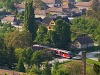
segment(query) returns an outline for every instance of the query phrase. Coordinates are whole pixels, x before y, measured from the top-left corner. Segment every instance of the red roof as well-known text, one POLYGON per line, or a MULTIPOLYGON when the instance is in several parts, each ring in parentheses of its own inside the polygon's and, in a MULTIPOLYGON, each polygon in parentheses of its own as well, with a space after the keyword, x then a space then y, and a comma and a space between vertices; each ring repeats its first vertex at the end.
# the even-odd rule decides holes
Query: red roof
POLYGON ((91 7, 91 6, 93 3, 93 1, 88 1, 90 2, 79 2, 74 5, 76 6, 80 6, 91 7))
POLYGON ((49 8, 48 7, 47 12, 51 12, 49 11, 54 12, 63 12, 63 10, 61 6, 60 8, 56 7, 53 6, 49 8))
POLYGON ((20 3, 22 4, 17 4, 15 3, 14 5, 16 8, 25 9, 25 2, 20 3))
POLYGON ((46 15, 46 11, 44 10, 37 9, 34 11, 35 15, 46 15))
POLYGON ((2 20, 2 21, 6 21, 13 22, 16 20, 18 20, 13 16, 6 16, 8 17, 4 17, 2 20))

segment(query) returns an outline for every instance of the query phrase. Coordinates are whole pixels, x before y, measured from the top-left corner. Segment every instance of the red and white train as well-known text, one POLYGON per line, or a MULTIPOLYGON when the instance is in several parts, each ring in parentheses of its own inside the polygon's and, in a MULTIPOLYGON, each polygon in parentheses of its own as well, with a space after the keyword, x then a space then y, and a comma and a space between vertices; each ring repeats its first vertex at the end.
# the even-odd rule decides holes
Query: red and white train
POLYGON ((48 49, 52 51, 53 54, 66 58, 71 59, 72 58, 72 54, 71 51, 64 50, 56 48, 53 48, 46 46, 35 44, 33 45, 33 49, 38 50, 44 49, 48 49))

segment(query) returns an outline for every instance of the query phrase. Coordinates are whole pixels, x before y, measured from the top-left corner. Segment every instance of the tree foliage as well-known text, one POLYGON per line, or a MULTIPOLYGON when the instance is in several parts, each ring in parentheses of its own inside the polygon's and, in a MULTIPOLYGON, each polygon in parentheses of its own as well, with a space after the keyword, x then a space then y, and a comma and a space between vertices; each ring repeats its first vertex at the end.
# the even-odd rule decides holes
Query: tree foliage
POLYGON ((10 69, 13 68, 11 67, 12 63, 15 63, 17 61, 15 55, 14 48, 11 47, 7 48, 6 46, 2 49, 0 49, 0 66, 2 66, 6 64, 10 69))
POLYGON ((90 34, 90 35, 94 40, 96 37, 96 32, 95 32, 100 24, 100 22, 98 20, 89 18, 79 17, 81 18, 75 18, 72 22, 71 29, 72 33, 71 37, 72 36, 71 38, 74 40, 77 36, 82 36, 84 34, 90 34))
POLYGON ((30 48, 27 48, 23 50, 22 54, 22 58, 25 63, 29 65, 27 66, 30 67, 31 63, 31 61, 32 55, 34 51, 30 48))
POLYGON ((64 49, 68 49, 69 47, 70 42, 71 44, 71 37, 70 24, 69 24, 65 21, 59 19, 56 21, 56 25, 54 27, 54 31, 55 29, 58 39, 58 40, 56 44, 56 47, 64 49))
POLYGON ((53 68, 52 71, 52 75, 56 75, 58 68, 59 63, 58 62, 54 62, 53 68))
POLYGON ((30 32, 25 30, 24 31, 20 31, 16 30, 13 32, 7 33, 4 40, 5 40, 5 43, 7 47, 21 48, 26 48, 31 46, 32 44, 32 38, 30 32))
POLYGON ((100 24, 97 29, 95 31, 95 38, 98 42, 100 46, 100 24))
POLYGON ((56 47, 56 43, 58 40, 58 36, 57 38, 58 34, 57 36, 56 31, 49 30, 47 33, 47 34, 44 39, 44 44, 52 47, 56 47))
POLYGON ((47 61, 44 65, 44 69, 43 70, 42 75, 51 75, 51 68, 49 64, 48 63, 47 61))
POLYGON ((89 10, 87 14, 88 16, 96 19, 100 21, 100 4, 99 0, 93 0, 93 3, 91 7, 92 10, 89 10))
POLYGON ((44 39, 47 33, 47 28, 45 26, 41 25, 38 29, 36 38, 35 42, 40 43, 38 44, 43 44, 44 43, 44 39))
POLYGON ((52 59, 52 55, 51 52, 50 52, 47 50, 38 50, 34 52, 31 59, 32 64, 34 64, 38 66, 42 63, 40 62, 43 62, 47 60, 51 60, 52 59))
POLYGON ((16 71, 23 72, 25 72, 25 68, 22 60, 20 59, 16 68, 16 71))
POLYGON ((67 70, 68 70, 69 75, 81 75, 82 71, 82 67, 81 63, 77 62, 71 62, 69 65, 67 70))
POLYGON ((26 30, 30 30, 28 31, 30 32, 32 36, 32 40, 34 40, 36 36, 37 26, 37 25, 34 18, 36 18, 34 16, 34 12, 33 3, 34 2, 30 1, 26 3, 25 6, 24 20, 24 27, 26 30))
POLYGON ((38 66, 34 65, 34 67, 33 65, 30 71, 31 75, 32 74, 40 75, 41 73, 41 72, 38 66))
POLYGON ((93 69, 97 75, 99 75, 100 73, 100 65, 98 64, 94 64, 93 69))
POLYGON ((57 70, 55 75, 69 75, 66 70, 67 69, 61 69, 57 70))

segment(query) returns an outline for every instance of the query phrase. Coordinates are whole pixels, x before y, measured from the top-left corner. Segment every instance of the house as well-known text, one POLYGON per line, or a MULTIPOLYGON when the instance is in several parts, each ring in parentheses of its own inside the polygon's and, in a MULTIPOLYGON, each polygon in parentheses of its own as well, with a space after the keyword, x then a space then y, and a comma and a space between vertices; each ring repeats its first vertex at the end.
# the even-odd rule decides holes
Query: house
POLYGON ((71 14, 71 10, 75 8, 76 8, 73 4, 69 3, 68 3, 62 6, 62 8, 64 13, 67 14, 71 14))
POLYGON ((14 16, 8 16, 6 17, 5 17, 2 19, 1 20, 2 23, 11 23, 12 25, 16 25, 17 23, 17 18, 14 16))
POLYGON ((25 2, 20 3, 22 4, 18 4, 14 3, 14 5, 16 8, 18 12, 23 13, 25 10, 25 2))
POLYGON ((1 19, 8 16, 14 16, 10 13, 12 12, 1 11, 0 13, 0 17, 1 19))
POLYGON ((35 16, 35 18, 42 18, 42 19, 46 17, 46 13, 47 14, 45 10, 36 9, 34 12, 35 16))
POLYGON ((55 24, 56 20, 61 19, 69 23, 70 23, 69 19, 66 17, 56 16, 58 17, 45 17, 42 21, 41 23, 43 23, 41 24, 46 26, 48 30, 53 30, 53 28, 55 24))
POLYGON ((58 7, 53 6, 49 8, 45 11, 48 13, 52 15, 56 15, 54 14, 60 15, 64 12, 63 11, 62 7, 58 8, 58 7))
POLYGON ((62 0, 62 4, 65 5, 69 3, 74 4, 76 3, 75 0, 62 0))
POLYGON ((77 2, 75 5, 78 9, 83 10, 81 9, 91 10, 91 7, 93 3, 93 1, 92 0, 88 2, 77 2))
POLYGON ((94 46, 94 41, 88 36, 84 36, 86 37, 79 37, 75 39, 73 43, 74 47, 74 48, 79 49, 86 49, 86 48, 94 46))
POLYGON ((50 7, 54 6, 58 7, 62 6, 62 2, 59 0, 40 0, 43 2, 48 6, 50 7))

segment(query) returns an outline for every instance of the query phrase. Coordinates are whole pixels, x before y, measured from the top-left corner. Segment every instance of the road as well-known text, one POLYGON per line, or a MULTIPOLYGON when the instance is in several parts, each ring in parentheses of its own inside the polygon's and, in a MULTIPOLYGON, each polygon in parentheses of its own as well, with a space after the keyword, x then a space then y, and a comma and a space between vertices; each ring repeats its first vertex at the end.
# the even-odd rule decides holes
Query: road
POLYGON ((86 54, 86 57, 90 59, 98 61, 98 58, 93 56, 99 53, 100 53, 100 49, 99 51, 91 52, 86 54))

